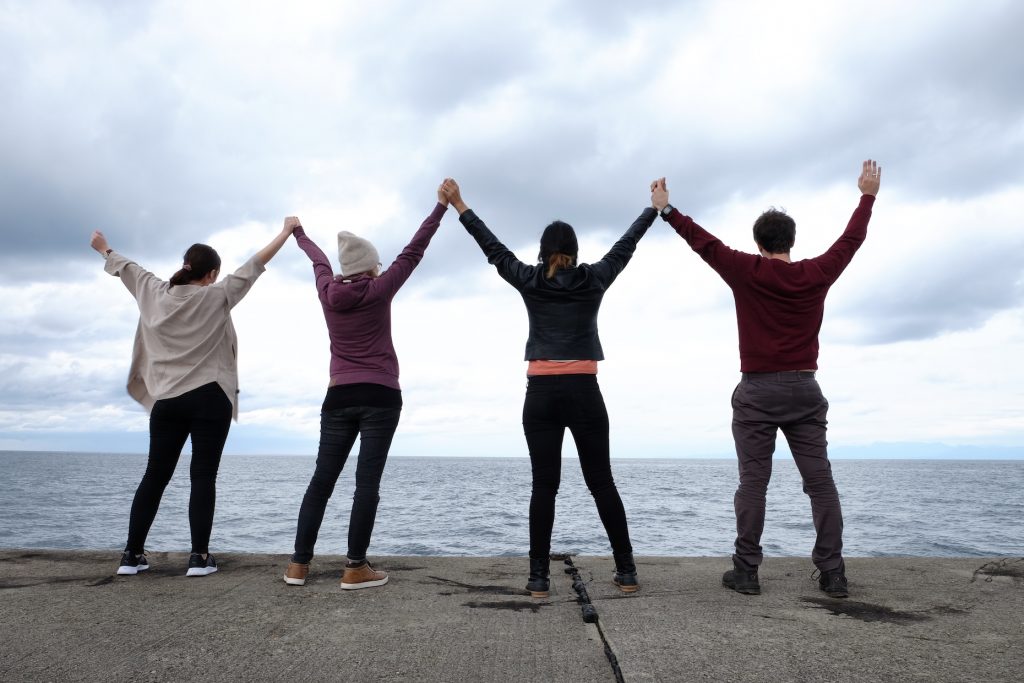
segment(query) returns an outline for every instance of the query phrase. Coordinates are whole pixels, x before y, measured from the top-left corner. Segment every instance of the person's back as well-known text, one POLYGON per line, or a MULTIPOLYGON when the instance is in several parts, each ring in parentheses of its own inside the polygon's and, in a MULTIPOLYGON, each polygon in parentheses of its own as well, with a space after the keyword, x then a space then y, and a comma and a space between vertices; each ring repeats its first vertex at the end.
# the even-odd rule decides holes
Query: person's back
POLYGON ((730 284, 733 291, 738 321, 743 321, 738 327, 741 371, 761 371, 817 369, 818 337, 823 318, 826 296, 832 283, 825 275, 815 258, 788 263, 779 259, 751 256, 753 262, 744 276, 735 278, 730 284))
POLYGON ((536 267, 535 274, 520 291, 527 309, 529 321, 529 334, 527 344, 531 358, 556 358, 575 349, 574 357, 603 358, 603 352, 598 334, 597 320, 600 307, 607 287, 594 273, 587 263, 577 267, 558 270, 550 279, 546 277, 544 268, 536 267))
POLYGON ((391 304, 393 298, 381 284, 380 280, 385 277, 386 273, 379 278, 364 277, 351 280, 337 278, 331 283, 323 310, 329 334, 331 358, 330 376, 333 383, 374 382, 397 388, 399 368, 392 337, 391 304))

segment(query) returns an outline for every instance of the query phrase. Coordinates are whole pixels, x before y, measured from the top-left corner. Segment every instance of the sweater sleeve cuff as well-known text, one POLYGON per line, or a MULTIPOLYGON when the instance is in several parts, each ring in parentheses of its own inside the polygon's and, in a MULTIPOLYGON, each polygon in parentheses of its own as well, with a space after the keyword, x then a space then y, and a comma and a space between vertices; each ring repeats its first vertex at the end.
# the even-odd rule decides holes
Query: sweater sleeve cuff
POLYGON ((429 216, 434 219, 440 219, 446 212, 448 207, 438 202, 429 216))
POLYGON ((261 263, 260 262, 255 254, 250 259, 243 264, 234 274, 247 278, 257 276, 265 272, 266 268, 265 264, 261 263))
POLYGON ((124 265, 129 260, 114 250, 111 251, 105 258, 104 269, 108 274, 117 276, 124 265))
POLYGON ((306 237, 304 230, 301 226, 297 226, 293 231, 292 235, 297 239, 301 237, 306 237))
POLYGON ((462 224, 467 227, 472 220, 476 219, 476 215, 472 209, 468 209, 460 215, 459 219, 462 224))
POLYGON ((875 201, 876 197, 877 196, 873 195, 863 194, 860 200, 860 207, 871 208, 875 201))

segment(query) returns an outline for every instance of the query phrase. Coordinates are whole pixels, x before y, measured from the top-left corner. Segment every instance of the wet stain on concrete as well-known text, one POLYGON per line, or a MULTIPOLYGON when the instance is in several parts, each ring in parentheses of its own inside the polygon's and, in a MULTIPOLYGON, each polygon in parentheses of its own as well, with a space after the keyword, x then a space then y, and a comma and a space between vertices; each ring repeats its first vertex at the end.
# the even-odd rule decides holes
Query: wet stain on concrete
POLYGON ((818 598, 806 597, 801 599, 817 608, 824 609, 837 616, 848 616, 864 622, 878 622, 902 625, 926 621, 930 619, 926 614, 896 610, 885 606, 853 601, 830 598, 818 598))
POLYGON ((0 590, 5 590, 26 588, 43 585, 82 584, 90 587, 108 584, 113 582, 115 577, 112 575, 97 579, 93 576, 49 577, 41 579, 7 578, 0 579, 0 590))
MULTIPOLYGON (((521 595, 523 591, 514 589, 506 585, 477 585, 460 582, 435 576, 429 576, 429 578, 435 582, 444 586, 463 589, 465 592, 498 595, 521 595)), ((440 593, 440 595, 451 595, 454 593, 440 593)))
POLYGON ((926 611, 929 613, 941 615, 953 615, 966 614, 970 610, 961 609, 948 606, 937 606, 926 611))
POLYGON ((509 610, 517 612, 528 610, 534 613, 538 613, 541 607, 550 605, 550 603, 540 603, 529 601, 503 601, 481 602, 471 601, 464 603, 464 606, 476 609, 477 608, 504 610, 509 610))
POLYGON ((983 577, 986 582, 991 582, 994 577, 1010 577, 1016 582, 1024 581, 1024 558, 1008 558, 1000 560, 986 563, 974 571, 971 582, 977 581, 979 577, 983 577))
POLYGON ((24 552, 17 555, 11 557, 10 559, 15 560, 23 560, 45 558, 49 555, 43 552, 30 552, 24 552))
POLYGON ((426 567, 422 566, 409 565, 398 563, 388 563, 385 565, 381 565, 381 567, 390 571, 416 571, 426 569, 426 567))

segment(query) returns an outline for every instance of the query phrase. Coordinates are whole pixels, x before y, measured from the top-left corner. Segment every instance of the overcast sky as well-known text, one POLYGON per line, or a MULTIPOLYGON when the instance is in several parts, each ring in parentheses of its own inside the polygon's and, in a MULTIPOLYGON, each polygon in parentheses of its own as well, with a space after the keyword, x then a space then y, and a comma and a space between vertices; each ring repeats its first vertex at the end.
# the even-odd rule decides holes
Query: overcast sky
MULTIPOLYGON (((207 242, 220 251, 226 271, 242 265, 293 213, 333 259, 339 229, 367 236, 390 263, 432 207, 441 178, 455 176, 468 203, 524 261, 533 262, 542 227, 557 217, 577 227, 581 261, 596 261, 648 203, 651 178, 667 176, 673 204, 732 246, 753 251, 750 224, 768 206, 784 207, 797 221, 796 259, 818 255, 840 234, 859 198, 856 181, 862 159, 877 158, 885 171, 867 241, 830 294, 822 334, 819 379, 830 402, 830 444, 838 454, 917 455, 960 446, 962 454, 1024 454, 1024 265, 1024 114, 1023 2, 519 2, 515 3, 439 2, 0 2, 0 192, 4 241, 0 265, 0 449, 146 451, 147 415, 124 391, 138 309, 87 244, 91 230, 103 229, 112 246, 166 279, 190 243, 207 242)), ((599 324, 606 357, 598 373, 611 416, 613 457, 731 455, 729 396, 740 375, 734 314, 729 288, 659 219, 604 300, 599 324)), ((394 455, 525 455, 521 421, 527 319, 519 296, 493 272, 450 210, 420 267, 395 300, 393 318, 405 404, 394 455)), ((227 453, 314 453, 329 361, 328 340, 307 259, 292 241, 233 313, 240 340, 241 414, 227 445, 227 453)))

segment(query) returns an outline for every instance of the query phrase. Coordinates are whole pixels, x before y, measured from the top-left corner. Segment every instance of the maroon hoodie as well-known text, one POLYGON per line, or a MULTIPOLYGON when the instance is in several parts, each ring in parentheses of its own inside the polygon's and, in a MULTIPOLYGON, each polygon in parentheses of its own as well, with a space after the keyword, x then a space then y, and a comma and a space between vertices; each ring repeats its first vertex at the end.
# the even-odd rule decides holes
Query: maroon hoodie
POLYGON ((331 385, 373 383, 399 390, 399 366, 391 335, 391 301, 419 263, 446 210, 439 202, 407 245, 387 270, 377 278, 362 275, 351 278, 335 276, 327 257, 305 233, 301 227, 295 229, 294 235, 298 244, 310 259, 313 265, 316 286, 328 328, 331 352, 330 371, 331 385))

